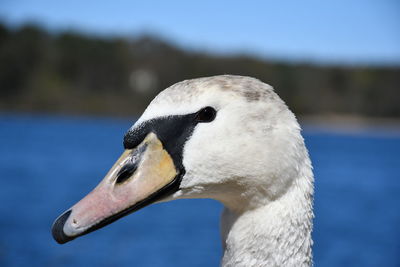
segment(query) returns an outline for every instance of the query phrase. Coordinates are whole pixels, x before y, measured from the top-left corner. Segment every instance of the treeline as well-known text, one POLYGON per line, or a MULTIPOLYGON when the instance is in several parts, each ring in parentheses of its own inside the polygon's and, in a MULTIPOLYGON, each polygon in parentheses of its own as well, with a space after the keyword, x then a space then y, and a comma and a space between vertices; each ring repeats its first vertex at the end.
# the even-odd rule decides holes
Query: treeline
POLYGON ((131 116, 142 112, 152 98, 161 90, 174 83, 184 79, 221 74, 235 74, 253 76, 274 86, 278 93, 297 114, 324 114, 358 115, 372 117, 400 117, 400 67, 378 67, 322 66, 263 60, 250 56, 243 55, 231 56, 220 56, 184 50, 161 40, 150 36, 142 36, 136 39, 95 37, 73 32, 49 33, 36 25, 26 25, 17 29, 12 29, 0 24, 0 111, 32 111, 83 114, 99 114, 131 116))

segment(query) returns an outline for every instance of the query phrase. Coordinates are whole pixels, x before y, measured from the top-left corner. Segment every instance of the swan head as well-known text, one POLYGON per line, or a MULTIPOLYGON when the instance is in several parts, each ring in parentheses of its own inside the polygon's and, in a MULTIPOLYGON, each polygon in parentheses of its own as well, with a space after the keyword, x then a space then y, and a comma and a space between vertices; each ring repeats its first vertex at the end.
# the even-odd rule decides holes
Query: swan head
POLYGON ((164 90, 152 101, 138 121, 129 129, 124 138, 125 151, 100 184, 89 194, 56 220, 52 229, 55 240, 60 243, 64 243, 84 234, 91 232, 151 203, 184 198, 212 198, 220 201, 231 210, 239 213, 245 210, 268 204, 283 195, 294 186, 302 165, 308 157, 300 132, 300 128, 293 114, 270 86, 254 78, 239 76, 223 75, 180 82, 164 90))

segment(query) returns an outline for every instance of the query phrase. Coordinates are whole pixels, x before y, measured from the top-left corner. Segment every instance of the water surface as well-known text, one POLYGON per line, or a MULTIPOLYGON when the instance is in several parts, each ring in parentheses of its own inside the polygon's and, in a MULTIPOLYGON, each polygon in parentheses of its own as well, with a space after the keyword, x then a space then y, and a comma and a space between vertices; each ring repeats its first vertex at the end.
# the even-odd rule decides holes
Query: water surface
MULTIPOLYGON (((191 266, 218 266, 221 255, 221 251, 218 227, 221 204, 211 200, 183 200, 149 206, 98 231, 61 246, 54 242, 49 230, 55 217, 79 200, 97 184, 122 152, 122 136, 134 121, 125 120, 18 115, 3 115, 0 119, 0 266, 191 266)), ((313 161, 316 181, 315 207, 314 250, 315 266, 400 266, 400 155, 400 135, 386 134, 384 130, 370 130, 359 133, 343 134, 331 133, 310 127, 304 134, 313 161)))

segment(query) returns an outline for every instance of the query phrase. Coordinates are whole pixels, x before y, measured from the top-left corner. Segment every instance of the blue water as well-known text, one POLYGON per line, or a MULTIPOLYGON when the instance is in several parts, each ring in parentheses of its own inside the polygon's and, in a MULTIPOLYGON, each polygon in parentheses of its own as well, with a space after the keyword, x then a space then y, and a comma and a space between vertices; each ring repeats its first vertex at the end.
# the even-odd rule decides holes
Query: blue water
MULTIPOLYGON (((122 151, 122 136, 134 121, 109 119, 8 115, 2 114, 0 121, 0 266, 203 266, 218 266, 221 253, 218 225, 221 205, 213 200, 183 200, 150 206, 98 231, 63 245, 56 244, 51 237, 50 228, 53 221, 59 214, 80 199, 96 185, 108 170, 122 151)), ((314 245, 314 266, 400 266, 400 134, 386 134, 384 130, 371 130, 358 134, 336 134, 310 128, 304 134, 314 165, 316 179, 314 245)))

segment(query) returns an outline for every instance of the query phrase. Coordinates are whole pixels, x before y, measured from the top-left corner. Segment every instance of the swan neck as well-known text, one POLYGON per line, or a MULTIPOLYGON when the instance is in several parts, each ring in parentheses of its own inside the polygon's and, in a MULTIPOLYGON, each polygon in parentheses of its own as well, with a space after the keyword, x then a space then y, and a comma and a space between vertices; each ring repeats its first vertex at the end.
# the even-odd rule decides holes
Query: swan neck
POLYGON ((269 202, 262 206, 241 212, 239 212, 225 206, 221 220, 221 232, 224 251, 224 255, 222 261, 222 266, 312 266, 312 241, 311 237, 313 213, 312 210, 312 189, 311 185, 307 187, 308 183, 305 179, 301 187, 297 181, 288 192, 280 198, 269 202))

